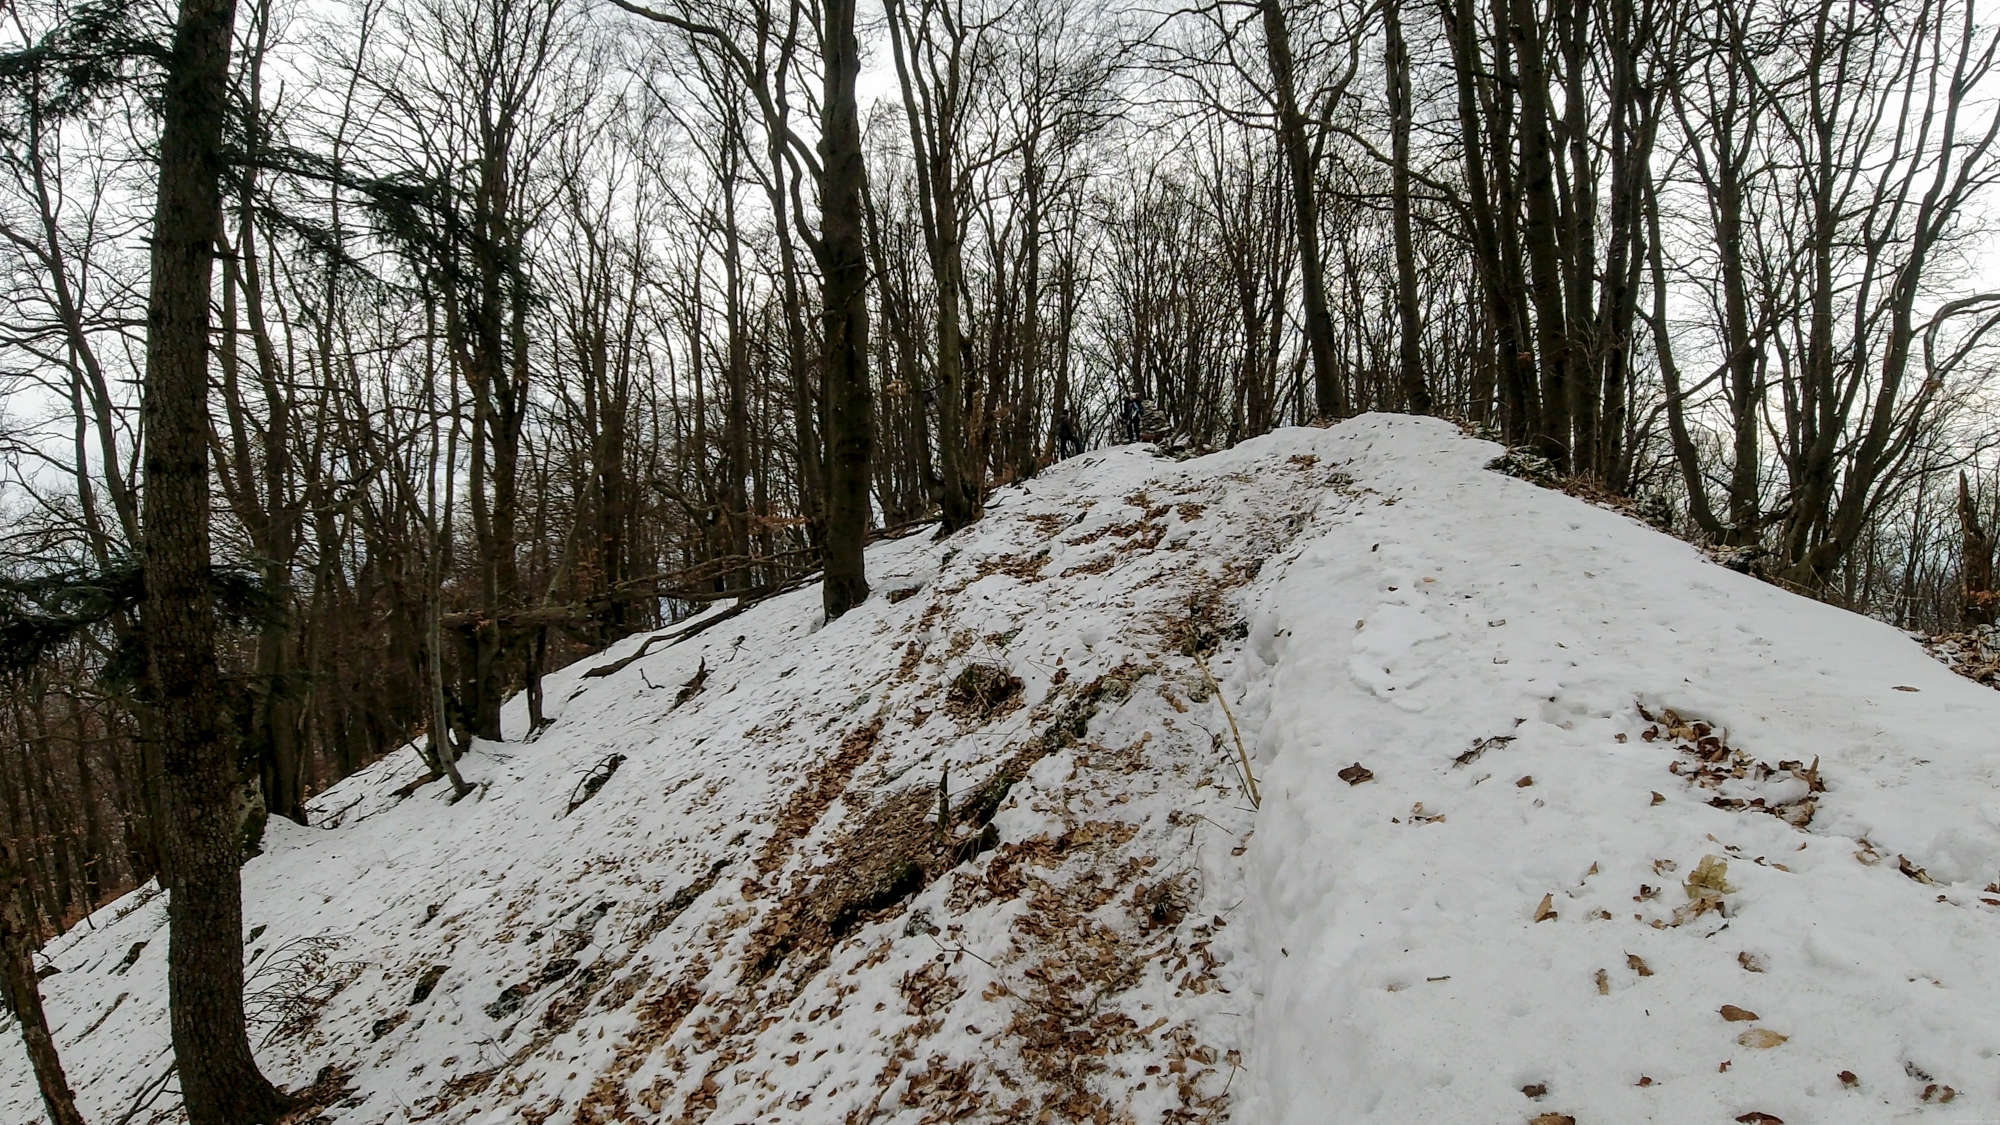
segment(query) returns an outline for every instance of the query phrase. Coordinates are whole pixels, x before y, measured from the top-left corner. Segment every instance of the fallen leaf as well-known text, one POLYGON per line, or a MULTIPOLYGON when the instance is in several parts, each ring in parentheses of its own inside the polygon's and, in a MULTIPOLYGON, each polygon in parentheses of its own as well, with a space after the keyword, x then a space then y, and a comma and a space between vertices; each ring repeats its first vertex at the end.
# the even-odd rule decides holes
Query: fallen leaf
POLYGON ((1748 972, 1761 973, 1766 971, 1766 966, 1762 959, 1756 955, 1744 950, 1737 955, 1738 963, 1748 972))
POLYGON ((1536 1083, 1522 1086, 1521 1093, 1532 1099, 1538 1099, 1545 1096, 1548 1092, 1545 1084, 1536 1083))
POLYGON ((1688 898, 1695 899, 1733 893, 1738 889, 1727 882, 1727 860, 1712 854, 1703 857, 1685 882, 1684 887, 1688 898))
POLYGON ((1899 871, 1919 883, 1928 885, 1934 883, 1933 879, 1927 875, 1924 869, 1915 865, 1900 853, 1897 857, 1899 871))
POLYGON ((1596 971, 1595 980, 1598 992, 1602 995, 1610 995, 1610 986, 1608 972, 1601 968, 1596 971))
POLYGON ((1647 1076, 1642 1075, 1635 1085, 1642 1087, 1654 1085, 1654 1080, 1647 1076))
POLYGON ((1576 1121, 1573 1116, 1555 1113, 1543 1113, 1531 1119, 1530 1125, 1576 1125, 1576 1121))
POLYGON ((1913 693, 1921 690, 1913 686, 1903 685, 1895 685, 1894 690, 1913 693))
POLYGON ((1544 895, 1535 912, 1534 921, 1538 923, 1542 921, 1557 918, 1557 913, 1552 907, 1552 893, 1544 895))
POLYGON ((1754 1049, 1768 1049, 1776 1047, 1788 1041, 1788 1036, 1765 1028, 1753 1027, 1737 1037, 1737 1041, 1740 1045, 1754 1049))
POLYGON ((1771 1114, 1755 1111, 1751 1111, 1736 1117, 1735 1121, 1749 1125, 1784 1125, 1783 1120, 1771 1114))
POLYGON ((1666 798, 1660 792, 1652 791, 1650 805, 1655 806, 1664 802, 1666 798))
POLYGON ((1649 977, 1653 975, 1653 971, 1641 957, 1627 953, 1628 967, 1641 977, 1649 977))
POLYGON ((1337 772, 1337 776, 1352 786, 1371 780, 1374 776, 1371 771, 1357 762, 1350 766, 1337 772))
POLYGON ((1718 1073, 1726 1072, 1730 1069, 1733 1060, 1724 1060, 1718 1067, 1718 1073))
POLYGON ((1628 741, 1628 735, 1624 732, 1617 732, 1614 737, 1616 742, 1623 744, 1628 741))
POLYGON ((1515 782, 1516 787, 1524 788, 1534 785, 1532 775, 1524 775, 1515 782))
POLYGON ((1844 1087, 1851 1088, 1859 1084, 1859 1078, 1851 1071, 1843 1070, 1837 1076, 1844 1087))
POLYGON ((1720 1013, 1723 1019, 1732 1022, 1753 1022, 1760 1018, 1756 1013, 1731 1004, 1723 1004, 1720 1009, 1720 1013))

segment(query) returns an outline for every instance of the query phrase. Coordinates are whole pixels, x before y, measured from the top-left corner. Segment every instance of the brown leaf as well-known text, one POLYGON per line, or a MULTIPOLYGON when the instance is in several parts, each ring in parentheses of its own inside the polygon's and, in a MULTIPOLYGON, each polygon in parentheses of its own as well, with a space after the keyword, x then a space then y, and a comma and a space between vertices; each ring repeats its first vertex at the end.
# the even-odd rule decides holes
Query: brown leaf
POLYGON ((1516 787, 1524 788, 1532 786, 1534 782, 1531 775, 1524 775, 1515 783, 1516 787))
POLYGON ((1788 1041, 1788 1036, 1766 1028, 1754 1027, 1737 1036, 1737 1041, 1740 1045, 1754 1049, 1767 1049, 1774 1048, 1788 1041))
POLYGON ((1931 885, 1935 880, 1928 876, 1924 869, 1915 865, 1903 855, 1897 855, 1898 863, 1898 870, 1910 878, 1922 884, 1931 885))
POLYGON ((1752 1111, 1734 1118, 1738 1122, 1747 1125, 1784 1125, 1782 1119, 1770 1114, 1757 1111, 1752 1111))
POLYGON ((1655 806, 1664 802, 1666 798, 1660 792, 1652 791, 1650 805, 1655 806))
POLYGON ((1655 974, 1641 957, 1627 953, 1628 967, 1641 977, 1648 977, 1655 974))
POLYGON ((1576 1121, 1573 1116, 1551 1112, 1538 1115, 1530 1120, 1530 1125, 1576 1125, 1576 1121))
POLYGON ((1547 1095, 1547 1088, 1545 1084, 1537 1083, 1523 1086, 1520 1092, 1532 1099, 1538 1099, 1547 1095))
POLYGON ((1357 762, 1350 766, 1337 772, 1337 776, 1352 786, 1371 780, 1374 776, 1371 771, 1357 762))
POLYGON ((1684 888, 1688 898, 1693 899, 1733 893, 1738 889, 1727 882, 1727 860, 1713 854, 1704 856, 1684 883, 1684 888))
POLYGON ((1642 1087, 1647 1087, 1655 1084, 1654 1080, 1647 1076, 1642 1075, 1635 1085, 1642 1087))
POLYGON ((1859 1078, 1851 1071, 1847 1070, 1842 1070, 1837 1076, 1844 1087, 1851 1088, 1859 1084, 1859 1078))
POLYGON ((1914 693, 1921 690, 1913 686, 1905 685, 1895 685, 1894 690, 1914 693))
POLYGON ((1602 995, 1610 995, 1610 986, 1608 972, 1601 968, 1596 971, 1595 980, 1598 992, 1602 995))
POLYGON ((1557 917, 1557 913, 1552 907, 1552 893, 1544 895, 1535 912, 1534 919, 1537 923, 1557 917))
POLYGON ((1739 963, 1747 972, 1761 973, 1766 971, 1766 966, 1760 957, 1747 951, 1742 951, 1737 956, 1739 963))
POLYGON ((1723 1004, 1720 1009, 1720 1014, 1726 1021, 1735 1022, 1754 1022, 1760 1017, 1755 1013, 1731 1004, 1723 1004))

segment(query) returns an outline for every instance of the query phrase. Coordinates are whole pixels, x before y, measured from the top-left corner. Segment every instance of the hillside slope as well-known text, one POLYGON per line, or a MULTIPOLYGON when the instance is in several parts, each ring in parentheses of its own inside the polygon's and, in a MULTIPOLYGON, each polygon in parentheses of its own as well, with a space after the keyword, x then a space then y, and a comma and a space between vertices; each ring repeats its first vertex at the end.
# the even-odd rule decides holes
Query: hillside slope
MULTIPOLYGON (((1620 516, 1482 469, 1497 451, 1435 421, 1369 415, 1328 430, 1289 430, 1179 465, 1127 447, 1074 459, 996 498, 982 523, 942 542, 913 537, 870 550, 875 598, 829 627, 812 588, 626 643, 548 679, 552 725, 533 740, 480 746, 464 766, 480 792, 454 805, 405 752, 317 799, 313 828, 278 824, 244 874, 259 1057, 287 1085, 342 1067, 353 1089, 327 1117, 346 1123, 1158 1121, 1318 1122, 1943 1121, 2000 1113, 2000 896, 1999 695, 1953 676, 1896 631, 1756 583, 1620 516), (1234 728, 1254 759, 1261 809, 1243 791, 1234 728)), ((89 1120, 173 1120, 164 996, 164 900, 137 893, 50 946, 47 1006, 89 1120)), ((12 1037, 0 1058, 0 1121, 37 1121, 34 1087, 12 1037)))

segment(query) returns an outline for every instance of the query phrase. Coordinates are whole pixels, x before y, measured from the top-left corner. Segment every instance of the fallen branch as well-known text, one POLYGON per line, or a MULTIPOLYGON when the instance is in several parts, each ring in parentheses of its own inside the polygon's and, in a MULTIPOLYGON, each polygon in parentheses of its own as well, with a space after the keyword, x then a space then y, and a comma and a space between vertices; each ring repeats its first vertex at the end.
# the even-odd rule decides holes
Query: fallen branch
POLYGON ((1195 652, 1194 658, 1203 675, 1208 686, 1224 712, 1238 751, 1247 791, 1255 808, 1261 808, 1261 803, 1251 766, 1237 723, 1222 691, 1199 652, 1195 652))

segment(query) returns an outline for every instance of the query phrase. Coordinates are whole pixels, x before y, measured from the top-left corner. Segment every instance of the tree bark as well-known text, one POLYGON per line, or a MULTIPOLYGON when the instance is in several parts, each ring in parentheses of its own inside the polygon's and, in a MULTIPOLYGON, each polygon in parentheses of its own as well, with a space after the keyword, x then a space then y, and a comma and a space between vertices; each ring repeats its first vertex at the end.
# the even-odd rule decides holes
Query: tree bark
POLYGON ((1325 289, 1325 276, 1319 238, 1319 222, 1313 157, 1306 132, 1306 120, 1297 103, 1293 56, 1283 0, 1260 0, 1267 58, 1278 117, 1278 136, 1290 177, 1301 275, 1305 325, 1314 376, 1314 401, 1319 418, 1340 419, 1352 412, 1348 396, 1338 377, 1332 322, 1325 289))
POLYGON ((170 896, 168 980, 172 1034, 189 1125, 247 1125, 274 1122, 290 1102, 261 1074, 251 1052, 244 1018, 240 861, 243 843, 235 796, 237 747, 217 663, 211 575, 208 382, 210 292, 219 203, 234 0, 182 0, 163 86, 157 206, 153 228, 143 400, 145 597, 142 618, 147 643, 149 704, 163 769, 170 896))
POLYGON ((1392 121, 1392 220, 1397 276, 1397 303, 1400 322, 1399 343, 1400 386, 1406 410, 1415 414, 1430 414, 1433 409, 1433 399, 1424 375, 1422 355, 1422 319, 1419 307, 1411 206, 1410 148, 1412 121, 1408 54, 1402 31, 1399 0, 1387 0, 1384 6, 1389 104, 1392 121))
POLYGON ((823 173, 819 254, 821 270, 828 455, 823 597, 827 620, 834 620, 868 597, 863 551, 870 513, 869 476, 873 440, 872 395, 867 368, 867 262, 863 204, 865 168, 855 86, 861 60, 854 29, 856 0, 826 0, 821 44, 824 80, 820 150, 823 173))
POLYGON ((1534 5, 1527 0, 1510 0, 1509 30, 1519 57, 1518 88, 1522 109, 1519 136, 1522 198, 1527 212, 1521 241, 1529 263, 1529 294, 1534 308, 1535 334, 1540 362, 1540 424, 1536 435, 1538 450, 1558 472, 1567 472, 1571 466, 1572 438, 1569 356, 1558 226, 1559 218, 1550 126, 1549 85, 1542 28, 1534 5))
POLYGON ((1962 621, 1967 626, 1992 625, 1995 619, 1996 597, 1993 582, 1993 546, 1991 538, 1980 525, 1966 473, 1960 472, 1957 510, 1961 528, 1961 579, 1963 599, 1962 621))
POLYGON ((15 1016, 52 1125, 85 1125, 75 1105, 44 1011, 31 958, 36 939, 20 901, 26 879, 13 841, 0 837, 0 984, 8 1009, 15 1016))

